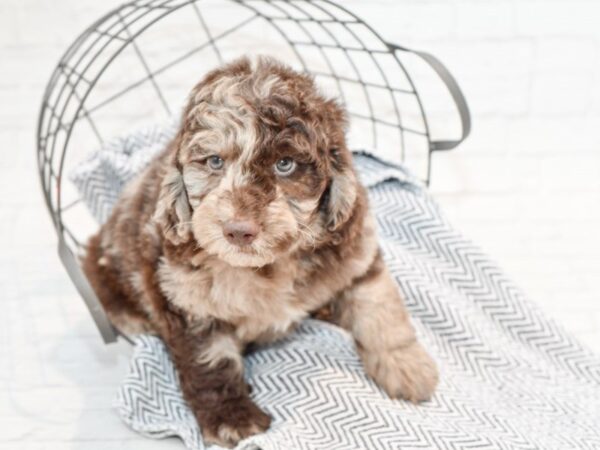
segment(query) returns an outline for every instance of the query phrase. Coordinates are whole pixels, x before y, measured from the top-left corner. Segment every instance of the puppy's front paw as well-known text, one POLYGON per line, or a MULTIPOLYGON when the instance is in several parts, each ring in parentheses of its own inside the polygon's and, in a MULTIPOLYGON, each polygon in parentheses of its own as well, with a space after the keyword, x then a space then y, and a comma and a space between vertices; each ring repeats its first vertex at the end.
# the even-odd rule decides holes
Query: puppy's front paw
POLYGON ((242 398, 234 401, 227 400, 220 404, 218 410, 212 411, 206 411, 199 415, 198 419, 205 441, 217 444, 221 446, 232 448, 240 441, 253 435, 261 433, 267 430, 271 422, 270 416, 264 412, 249 399, 242 398))
POLYGON ((400 397, 415 403, 430 399, 438 382, 438 372, 435 362, 417 341, 407 346, 389 351, 360 349, 360 353, 367 373, 387 392, 390 397, 396 398, 400 397))

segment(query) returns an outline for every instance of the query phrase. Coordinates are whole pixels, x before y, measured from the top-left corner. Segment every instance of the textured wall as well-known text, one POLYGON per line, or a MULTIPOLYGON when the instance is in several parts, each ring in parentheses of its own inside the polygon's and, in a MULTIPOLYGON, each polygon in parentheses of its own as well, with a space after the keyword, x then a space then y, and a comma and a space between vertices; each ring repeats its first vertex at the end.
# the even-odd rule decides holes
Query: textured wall
POLYGON ((432 52, 443 60, 455 75, 467 96, 473 115, 473 134, 462 147, 448 154, 438 154, 434 160, 432 189, 454 222, 491 253, 537 302, 598 350, 600 339, 600 236, 600 32, 600 2, 592 0, 418 0, 380 1, 348 1, 347 5, 377 27, 388 40, 432 52))

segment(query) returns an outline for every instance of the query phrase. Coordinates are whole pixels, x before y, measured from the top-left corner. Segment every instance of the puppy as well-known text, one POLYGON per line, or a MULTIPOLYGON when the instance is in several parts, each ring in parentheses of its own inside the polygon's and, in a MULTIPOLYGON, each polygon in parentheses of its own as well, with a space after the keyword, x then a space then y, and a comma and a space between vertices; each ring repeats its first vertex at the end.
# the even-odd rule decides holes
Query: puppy
POLYGON ((391 397, 401 397, 416 402, 430 398, 438 380, 436 365, 417 340, 398 289, 384 265, 378 246, 374 221, 369 214, 366 193, 358 181, 345 140, 346 116, 340 105, 321 96, 310 77, 264 57, 253 64, 245 57, 208 74, 192 91, 176 138, 124 192, 105 225, 89 240, 83 268, 115 327, 127 333, 155 332, 165 341, 179 375, 182 392, 199 423, 205 440, 227 446, 269 428, 270 417, 252 402, 243 374, 243 352, 249 344, 270 342, 284 335, 310 314, 327 307, 327 319, 351 332, 367 372, 391 397))

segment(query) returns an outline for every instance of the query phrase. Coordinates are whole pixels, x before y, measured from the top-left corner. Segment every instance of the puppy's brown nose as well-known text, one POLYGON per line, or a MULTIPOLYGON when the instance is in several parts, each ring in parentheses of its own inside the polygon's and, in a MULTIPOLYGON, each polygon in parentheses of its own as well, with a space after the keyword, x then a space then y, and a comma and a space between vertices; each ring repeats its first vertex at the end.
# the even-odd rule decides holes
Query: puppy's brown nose
POLYGON ((258 225, 252 221, 242 220, 244 221, 231 221, 226 223, 223 227, 223 233, 229 242, 239 246, 243 246, 251 244, 255 239, 259 232, 258 225))

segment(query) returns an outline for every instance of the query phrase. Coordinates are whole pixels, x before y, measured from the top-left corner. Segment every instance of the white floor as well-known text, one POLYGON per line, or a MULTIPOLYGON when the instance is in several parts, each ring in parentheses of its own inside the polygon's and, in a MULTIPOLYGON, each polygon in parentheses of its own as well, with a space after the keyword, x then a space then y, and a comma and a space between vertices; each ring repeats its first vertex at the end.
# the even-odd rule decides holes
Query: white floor
MULTIPOLYGON (((0 283, 3 288, 0 322, 0 449, 123 449, 182 448, 178 440, 149 441, 128 430, 109 407, 116 388, 126 369, 128 349, 124 344, 104 348, 82 304, 60 265, 55 250, 55 237, 42 200, 35 164, 35 127, 42 91, 57 59, 81 29, 119 1, 75 0, 1 0, 0 5, 0 195, 0 283)), ((573 139, 575 147, 569 151, 528 152, 527 138, 533 141, 557 130, 544 128, 535 116, 527 118, 520 127, 507 126, 504 118, 475 110, 476 131, 470 143, 454 153, 435 157, 432 190, 455 224, 492 254, 542 308, 595 351, 600 352, 600 211, 600 145, 590 150, 589 141, 598 144, 598 115, 590 117, 597 124, 577 129, 585 135, 573 139), (515 151, 503 152, 497 138, 505 130, 515 151)), ((392 32, 393 22, 386 25, 392 32)))

